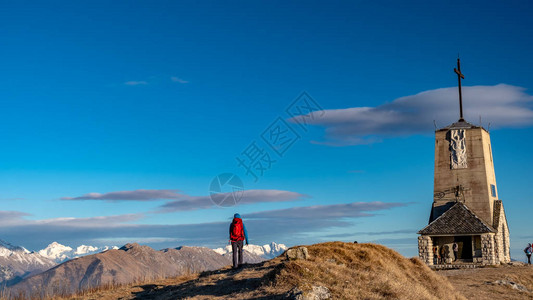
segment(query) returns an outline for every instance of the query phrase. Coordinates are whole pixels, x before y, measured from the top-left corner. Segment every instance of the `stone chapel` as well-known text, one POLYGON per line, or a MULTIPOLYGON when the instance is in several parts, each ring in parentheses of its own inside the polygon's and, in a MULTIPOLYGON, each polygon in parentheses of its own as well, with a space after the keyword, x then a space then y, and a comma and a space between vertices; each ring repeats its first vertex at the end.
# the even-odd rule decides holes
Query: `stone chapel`
POLYGON ((507 223, 503 202, 499 198, 494 168, 489 131, 481 126, 476 126, 464 120, 462 110, 461 79, 465 79, 460 70, 460 62, 458 58, 456 71, 459 80, 460 119, 451 125, 436 130, 435 137, 434 197, 429 219, 429 224, 418 232, 418 241, 419 257, 428 265, 460 263, 472 264, 491 265, 510 262, 509 229, 507 223), (456 258, 453 249, 454 242, 458 247, 456 258))

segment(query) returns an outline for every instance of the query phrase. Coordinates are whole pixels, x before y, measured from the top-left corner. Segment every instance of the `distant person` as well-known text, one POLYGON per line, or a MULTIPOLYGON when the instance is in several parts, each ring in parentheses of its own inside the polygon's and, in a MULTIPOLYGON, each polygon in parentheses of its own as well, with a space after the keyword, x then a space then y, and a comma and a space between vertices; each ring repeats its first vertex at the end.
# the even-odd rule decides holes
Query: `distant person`
POLYGON ((440 261, 443 265, 446 261, 446 247, 444 244, 440 249, 440 261))
POLYGON ((526 255, 528 260, 528 264, 531 264, 531 257, 533 250, 532 245, 530 242, 527 247, 524 250, 524 251, 526 255))
POLYGON ((454 261, 457 261, 458 257, 458 244, 455 242, 454 241, 452 248, 452 249, 454 253, 454 261))
POLYGON ((230 238, 230 242, 232 247, 233 257, 233 268, 235 269, 243 265, 243 243, 245 239, 247 246, 248 244, 248 237, 246 228, 243 223, 241 216, 237 213, 236 213, 231 224, 229 228, 230 238))

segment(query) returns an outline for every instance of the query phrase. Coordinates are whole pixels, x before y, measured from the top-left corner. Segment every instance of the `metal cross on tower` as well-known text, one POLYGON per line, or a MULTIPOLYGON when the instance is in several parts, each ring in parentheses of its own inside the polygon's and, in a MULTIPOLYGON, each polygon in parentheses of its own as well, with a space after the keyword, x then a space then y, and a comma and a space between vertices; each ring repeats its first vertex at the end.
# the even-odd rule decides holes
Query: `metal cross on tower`
POLYGON ((464 121, 463 115, 462 98, 461 83, 461 79, 463 79, 465 78, 460 69, 460 60, 458 57, 457 62, 457 68, 454 68, 454 72, 458 75, 458 81, 459 97, 460 113, 460 117, 459 121, 464 121))

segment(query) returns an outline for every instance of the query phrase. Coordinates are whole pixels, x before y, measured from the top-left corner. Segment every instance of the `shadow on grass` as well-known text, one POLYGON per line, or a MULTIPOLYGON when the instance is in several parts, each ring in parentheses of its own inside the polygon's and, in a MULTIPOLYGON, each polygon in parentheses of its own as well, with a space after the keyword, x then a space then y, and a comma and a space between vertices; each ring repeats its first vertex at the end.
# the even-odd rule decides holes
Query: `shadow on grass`
MULTIPOLYGON (((280 265, 270 265, 266 266, 262 263, 257 264, 245 265, 236 270, 230 269, 226 269, 202 272, 198 278, 178 284, 162 287, 151 284, 137 286, 144 290, 134 293, 135 299, 181 299, 198 296, 207 298, 252 293, 273 279, 280 269, 280 265), (241 272, 251 271, 252 276, 246 277, 247 273, 240 279, 235 279, 235 275, 241 274, 241 272), (209 276, 220 276, 221 278, 213 282, 208 282, 209 276)), ((260 300, 273 299, 286 299, 286 292, 274 295, 260 295, 255 297, 252 295, 247 299, 256 299, 260 300)))

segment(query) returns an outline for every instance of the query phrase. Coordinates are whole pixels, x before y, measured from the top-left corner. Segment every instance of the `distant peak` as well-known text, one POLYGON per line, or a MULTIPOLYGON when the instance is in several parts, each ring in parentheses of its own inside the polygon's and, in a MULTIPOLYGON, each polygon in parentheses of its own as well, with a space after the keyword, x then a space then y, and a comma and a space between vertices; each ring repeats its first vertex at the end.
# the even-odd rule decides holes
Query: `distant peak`
POLYGON ((66 246, 55 241, 51 243, 46 247, 49 248, 69 248, 71 247, 66 246))
POLYGON ((2 240, 0 240, 0 247, 2 247, 12 251, 15 251, 30 252, 24 248, 20 246, 16 246, 6 241, 2 240))
POLYGON ((118 249, 121 250, 127 250, 133 248, 141 246, 137 243, 128 243, 118 249))
POLYGON ((128 243, 126 244, 120 248, 118 249, 121 250, 125 251, 138 250, 153 250, 153 249, 147 246, 141 245, 137 243, 128 243))

